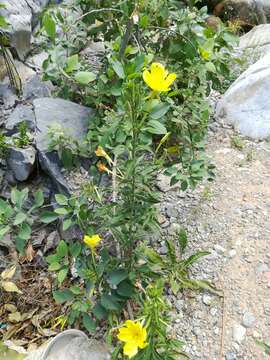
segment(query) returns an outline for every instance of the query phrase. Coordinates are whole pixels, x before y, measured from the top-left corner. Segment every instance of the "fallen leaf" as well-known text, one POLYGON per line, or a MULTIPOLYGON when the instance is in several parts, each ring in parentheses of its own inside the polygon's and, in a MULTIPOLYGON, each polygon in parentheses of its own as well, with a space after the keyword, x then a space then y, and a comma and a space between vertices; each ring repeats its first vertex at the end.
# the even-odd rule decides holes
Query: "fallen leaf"
POLYGON ((13 313, 17 311, 17 307, 15 305, 11 304, 5 304, 4 306, 6 311, 11 312, 9 313, 13 313))
POLYGON ((35 254, 35 252, 33 248, 32 244, 29 243, 25 251, 25 258, 27 262, 31 262, 34 258, 35 254))
POLYGON ((17 311, 8 315, 8 320, 13 323, 17 323, 21 321, 22 320, 22 316, 21 316, 20 312, 17 311))
POLYGON ((22 294, 22 291, 18 289, 18 287, 12 282, 7 281, 3 281, 2 283, 1 281, 1 285, 4 290, 8 292, 15 292, 21 294, 22 294))
POLYGON ((14 275, 16 271, 16 265, 13 265, 11 268, 4 270, 1 274, 2 279, 4 280, 11 279, 14 275))

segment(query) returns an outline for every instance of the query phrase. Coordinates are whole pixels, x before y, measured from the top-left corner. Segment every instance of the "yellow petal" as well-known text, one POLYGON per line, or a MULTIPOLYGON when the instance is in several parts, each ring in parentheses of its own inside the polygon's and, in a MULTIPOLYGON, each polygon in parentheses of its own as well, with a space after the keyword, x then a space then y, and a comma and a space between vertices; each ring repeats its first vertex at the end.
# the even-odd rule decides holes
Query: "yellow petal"
POLYGON ((129 360, 130 359, 136 355, 138 351, 138 347, 136 346, 137 345, 131 342, 129 342, 125 344, 123 349, 124 355, 128 356, 129 360))
POLYGON ((151 75, 157 79, 157 80, 161 80, 165 79, 166 75, 166 71, 164 66, 162 64, 158 63, 152 63, 151 68, 151 75))
POLYGON ((127 328, 123 328, 119 329, 119 332, 117 336, 119 340, 125 342, 129 342, 133 340, 133 333, 127 328))
POLYGON ((143 73, 143 79, 148 86, 152 89, 155 90, 152 87, 152 78, 150 72, 147 70, 146 69, 143 73))

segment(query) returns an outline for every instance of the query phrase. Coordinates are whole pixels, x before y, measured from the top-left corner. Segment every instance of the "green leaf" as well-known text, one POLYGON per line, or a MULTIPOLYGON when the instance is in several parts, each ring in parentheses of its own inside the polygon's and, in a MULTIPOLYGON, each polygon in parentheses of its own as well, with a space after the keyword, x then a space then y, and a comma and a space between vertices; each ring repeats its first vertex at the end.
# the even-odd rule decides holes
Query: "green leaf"
POLYGON ((76 286, 71 286, 70 288, 71 292, 75 295, 78 295, 82 293, 82 289, 81 291, 80 287, 76 286))
POLYGON ((211 62, 207 62, 205 65, 205 66, 207 70, 208 71, 214 73, 216 73, 216 69, 215 65, 211 62))
POLYGON ((27 219, 27 215, 24 213, 20 212, 18 213, 17 213, 16 217, 15 217, 13 225, 17 226, 18 225, 25 221, 27 219))
POLYGON ((67 65, 65 69, 66 72, 69 73, 73 72, 73 71, 78 69, 80 67, 78 54, 77 54, 70 56, 67 60, 67 65))
POLYGON ((178 233, 178 242, 182 253, 184 253, 185 250, 187 245, 188 240, 186 231, 184 230, 186 229, 181 228, 179 232, 178 233))
POLYGON ((44 203, 44 195, 42 191, 43 190, 38 190, 35 195, 34 202, 34 207, 37 208, 41 207, 44 203))
POLYGON ((8 22, 6 20, 3 15, 0 15, 0 28, 5 29, 9 26, 8 22))
POLYGON ((170 105, 164 103, 160 103, 154 107, 149 115, 152 119, 157 120, 161 118, 167 113, 170 108, 170 105))
POLYGON ((153 134, 162 135, 167 133, 166 127, 163 124, 156 120, 150 120, 148 123, 146 128, 145 128, 149 133, 153 134))
POLYGON ((83 85, 87 85, 91 82, 95 80, 96 80, 96 75, 92 72, 84 71, 80 71, 75 75, 75 79, 78 83, 83 85))
POLYGON ((184 261, 184 267, 187 268, 194 264, 195 263, 201 258, 207 256, 211 254, 212 253, 204 251, 200 251, 195 254, 190 256, 188 259, 184 261))
POLYGON ((128 281, 124 281, 122 282, 121 282, 116 291, 118 295, 122 296, 126 298, 131 298, 136 294, 134 286, 129 282, 128 281))
POLYGON ((20 191, 15 188, 11 190, 11 202, 19 209, 21 209, 25 201, 28 196, 28 192, 29 192, 28 188, 26 188, 21 191, 20 191))
POLYGON ((69 208, 61 207, 63 208, 57 208, 53 211, 57 214, 60 215, 65 215, 69 214, 71 210, 67 209, 69 208))
POLYGON ((30 226, 26 223, 23 223, 20 228, 20 230, 18 236, 20 238, 26 241, 29 240, 32 231, 30 226))
POLYGON ((69 270, 68 267, 66 267, 62 269, 58 272, 57 277, 57 279, 60 286, 66 278, 69 270))
POLYGON ((53 296, 56 303, 61 304, 68 301, 72 300, 74 297, 73 293, 68 289, 63 289, 65 290, 61 290, 53 291, 53 296))
POLYGON ((73 244, 69 246, 69 250, 72 257, 76 258, 80 255, 82 247, 80 243, 76 242, 73 243, 73 244))
POLYGON ((7 226, 0 228, 0 241, 11 229, 11 227, 10 226, 7 226))
POLYGON ((269 355, 270 355, 270 346, 268 345, 264 342, 260 341, 256 341, 257 345, 263 348, 266 354, 269 355))
POLYGON ((54 262, 53 264, 52 262, 48 268, 49 271, 56 271, 60 269, 61 269, 62 265, 58 262, 54 262))
POLYGON ((126 271, 122 270, 115 270, 108 274, 108 276, 107 280, 109 284, 113 286, 117 286, 117 285, 128 277, 128 273, 126 271))
POLYGON ((65 257, 68 253, 68 247, 64 240, 61 240, 58 245, 56 251, 58 257, 61 258, 65 257))
POLYGON ((113 311, 117 311, 121 310, 121 306, 117 303, 111 295, 102 295, 101 300, 101 304, 105 309, 113 311))
POLYGON ((72 220, 71 219, 67 219, 63 221, 63 231, 65 231, 69 229, 73 224, 72 220))
POLYGON ((52 222, 58 219, 58 215, 57 215, 53 212, 46 211, 42 213, 40 217, 41 222, 45 223, 47 224, 52 222))
POLYGON ((96 329, 96 324, 92 318, 86 313, 83 313, 82 317, 83 321, 83 324, 87 331, 90 332, 90 333, 95 331, 96 329))
POLYGON ((120 62, 116 60, 117 61, 112 61, 112 65, 113 69, 118 76, 119 78, 123 79, 125 78, 125 74, 123 66, 120 62))
POLYGON ((67 206, 68 204, 68 199, 65 195, 61 194, 56 194, 55 197, 57 204, 58 204, 62 206, 67 206))
POLYGON ((22 256, 24 253, 25 246, 26 242, 25 239, 19 238, 21 237, 16 237, 15 240, 16 249, 17 249, 22 256))
POLYGON ((97 303, 96 303, 92 310, 93 313, 95 317, 99 320, 103 320, 107 319, 108 315, 108 313, 106 309, 102 306, 100 302, 99 302, 97 303))
POLYGON ((61 259, 60 260, 56 254, 53 254, 46 257, 46 259, 47 263, 49 264, 58 263, 61 259))
POLYGON ((54 41, 56 36, 56 25, 54 20, 48 13, 43 16, 43 21, 42 19, 43 26, 46 32, 50 39, 54 41))

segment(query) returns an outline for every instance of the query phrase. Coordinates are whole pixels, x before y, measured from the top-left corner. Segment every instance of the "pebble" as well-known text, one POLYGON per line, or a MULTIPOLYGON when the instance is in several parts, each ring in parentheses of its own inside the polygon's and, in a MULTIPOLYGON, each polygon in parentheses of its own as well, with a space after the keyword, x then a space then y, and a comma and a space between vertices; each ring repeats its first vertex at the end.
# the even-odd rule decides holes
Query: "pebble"
POLYGON ((235 353, 231 352, 227 352, 225 355, 225 359, 228 360, 236 360, 237 358, 235 353))
POLYGON ((231 258, 231 259, 235 257, 237 253, 235 249, 231 249, 233 250, 230 250, 228 254, 229 258, 231 258))
POLYGON ((260 276, 261 275, 265 272, 269 271, 269 266, 268 268, 267 264, 263 263, 258 265, 257 266, 255 270, 256 274, 256 275, 260 276))
POLYGON ((238 342, 236 343, 241 343, 244 339, 246 332, 246 328, 239 324, 235 324, 237 325, 234 325, 233 330, 233 337, 234 341, 238 342))
POLYGON ((215 246, 214 244, 214 249, 218 254, 223 255, 225 253, 226 249, 223 247, 217 244, 215 246))
POLYGON ((210 306, 212 302, 212 297, 210 295, 206 294, 204 294, 202 298, 202 300, 205 305, 210 306))
POLYGON ((250 328, 252 326, 256 319, 254 315, 251 313, 247 311, 246 311, 243 316, 242 323, 246 328, 250 328))

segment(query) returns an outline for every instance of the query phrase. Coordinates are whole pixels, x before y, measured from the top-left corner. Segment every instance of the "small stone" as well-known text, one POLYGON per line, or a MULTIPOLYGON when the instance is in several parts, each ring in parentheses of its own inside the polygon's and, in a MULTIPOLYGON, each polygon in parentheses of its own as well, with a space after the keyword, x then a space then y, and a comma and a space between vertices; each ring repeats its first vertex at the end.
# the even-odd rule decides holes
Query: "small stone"
POLYGON ((237 253, 235 249, 231 249, 233 250, 230 250, 228 254, 229 258, 231 258, 231 259, 235 257, 237 253))
POLYGON ((253 337, 254 339, 258 339, 261 338, 261 334, 257 331, 255 331, 257 330, 253 331, 253 337))
POLYGON ((162 246, 159 250, 159 254, 164 255, 166 255, 168 252, 168 250, 166 246, 162 246))
POLYGON ((210 306, 212 302, 212 297, 210 295, 206 294, 204 294, 202 298, 202 300, 205 305, 210 306))
POLYGON ((258 265, 257 266, 255 270, 256 274, 256 275, 260 276, 261 275, 265 272, 269 271, 269 267, 266 265, 268 264, 262 263, 258 265))
POLYGON ((236 324, 235 326, 234 324, 233 333, 233 337, 234 341, 238 342, 236 343, 241 343, 244 339, 246 333, 246 329, 242 325, 236 324))
POLYGON ((223 255, 225 253, 226 249, 223 247, 217 244, 215 246, 214 244, 214 249, 218 254, 223 255))
POLYGON ((236 360, 237 358, 235 353, 231 352, 227 352, 225 355, 225 359, 228 360, 236 360))
POLYGON ((247 312, 244 313, 242 321, 242 324, 247 328, 251 327, 255 321, 256 320, 255 316, 251 313, 247 311, 247 312))
POLYGON ((168 217, 173 218, 171 217, 177 218, 178 216, 178 210, 176 206, 177 205, 172 204, 168 204, 170 205, 167 205, 166 210, 166 214, 167 212, 168 217))

